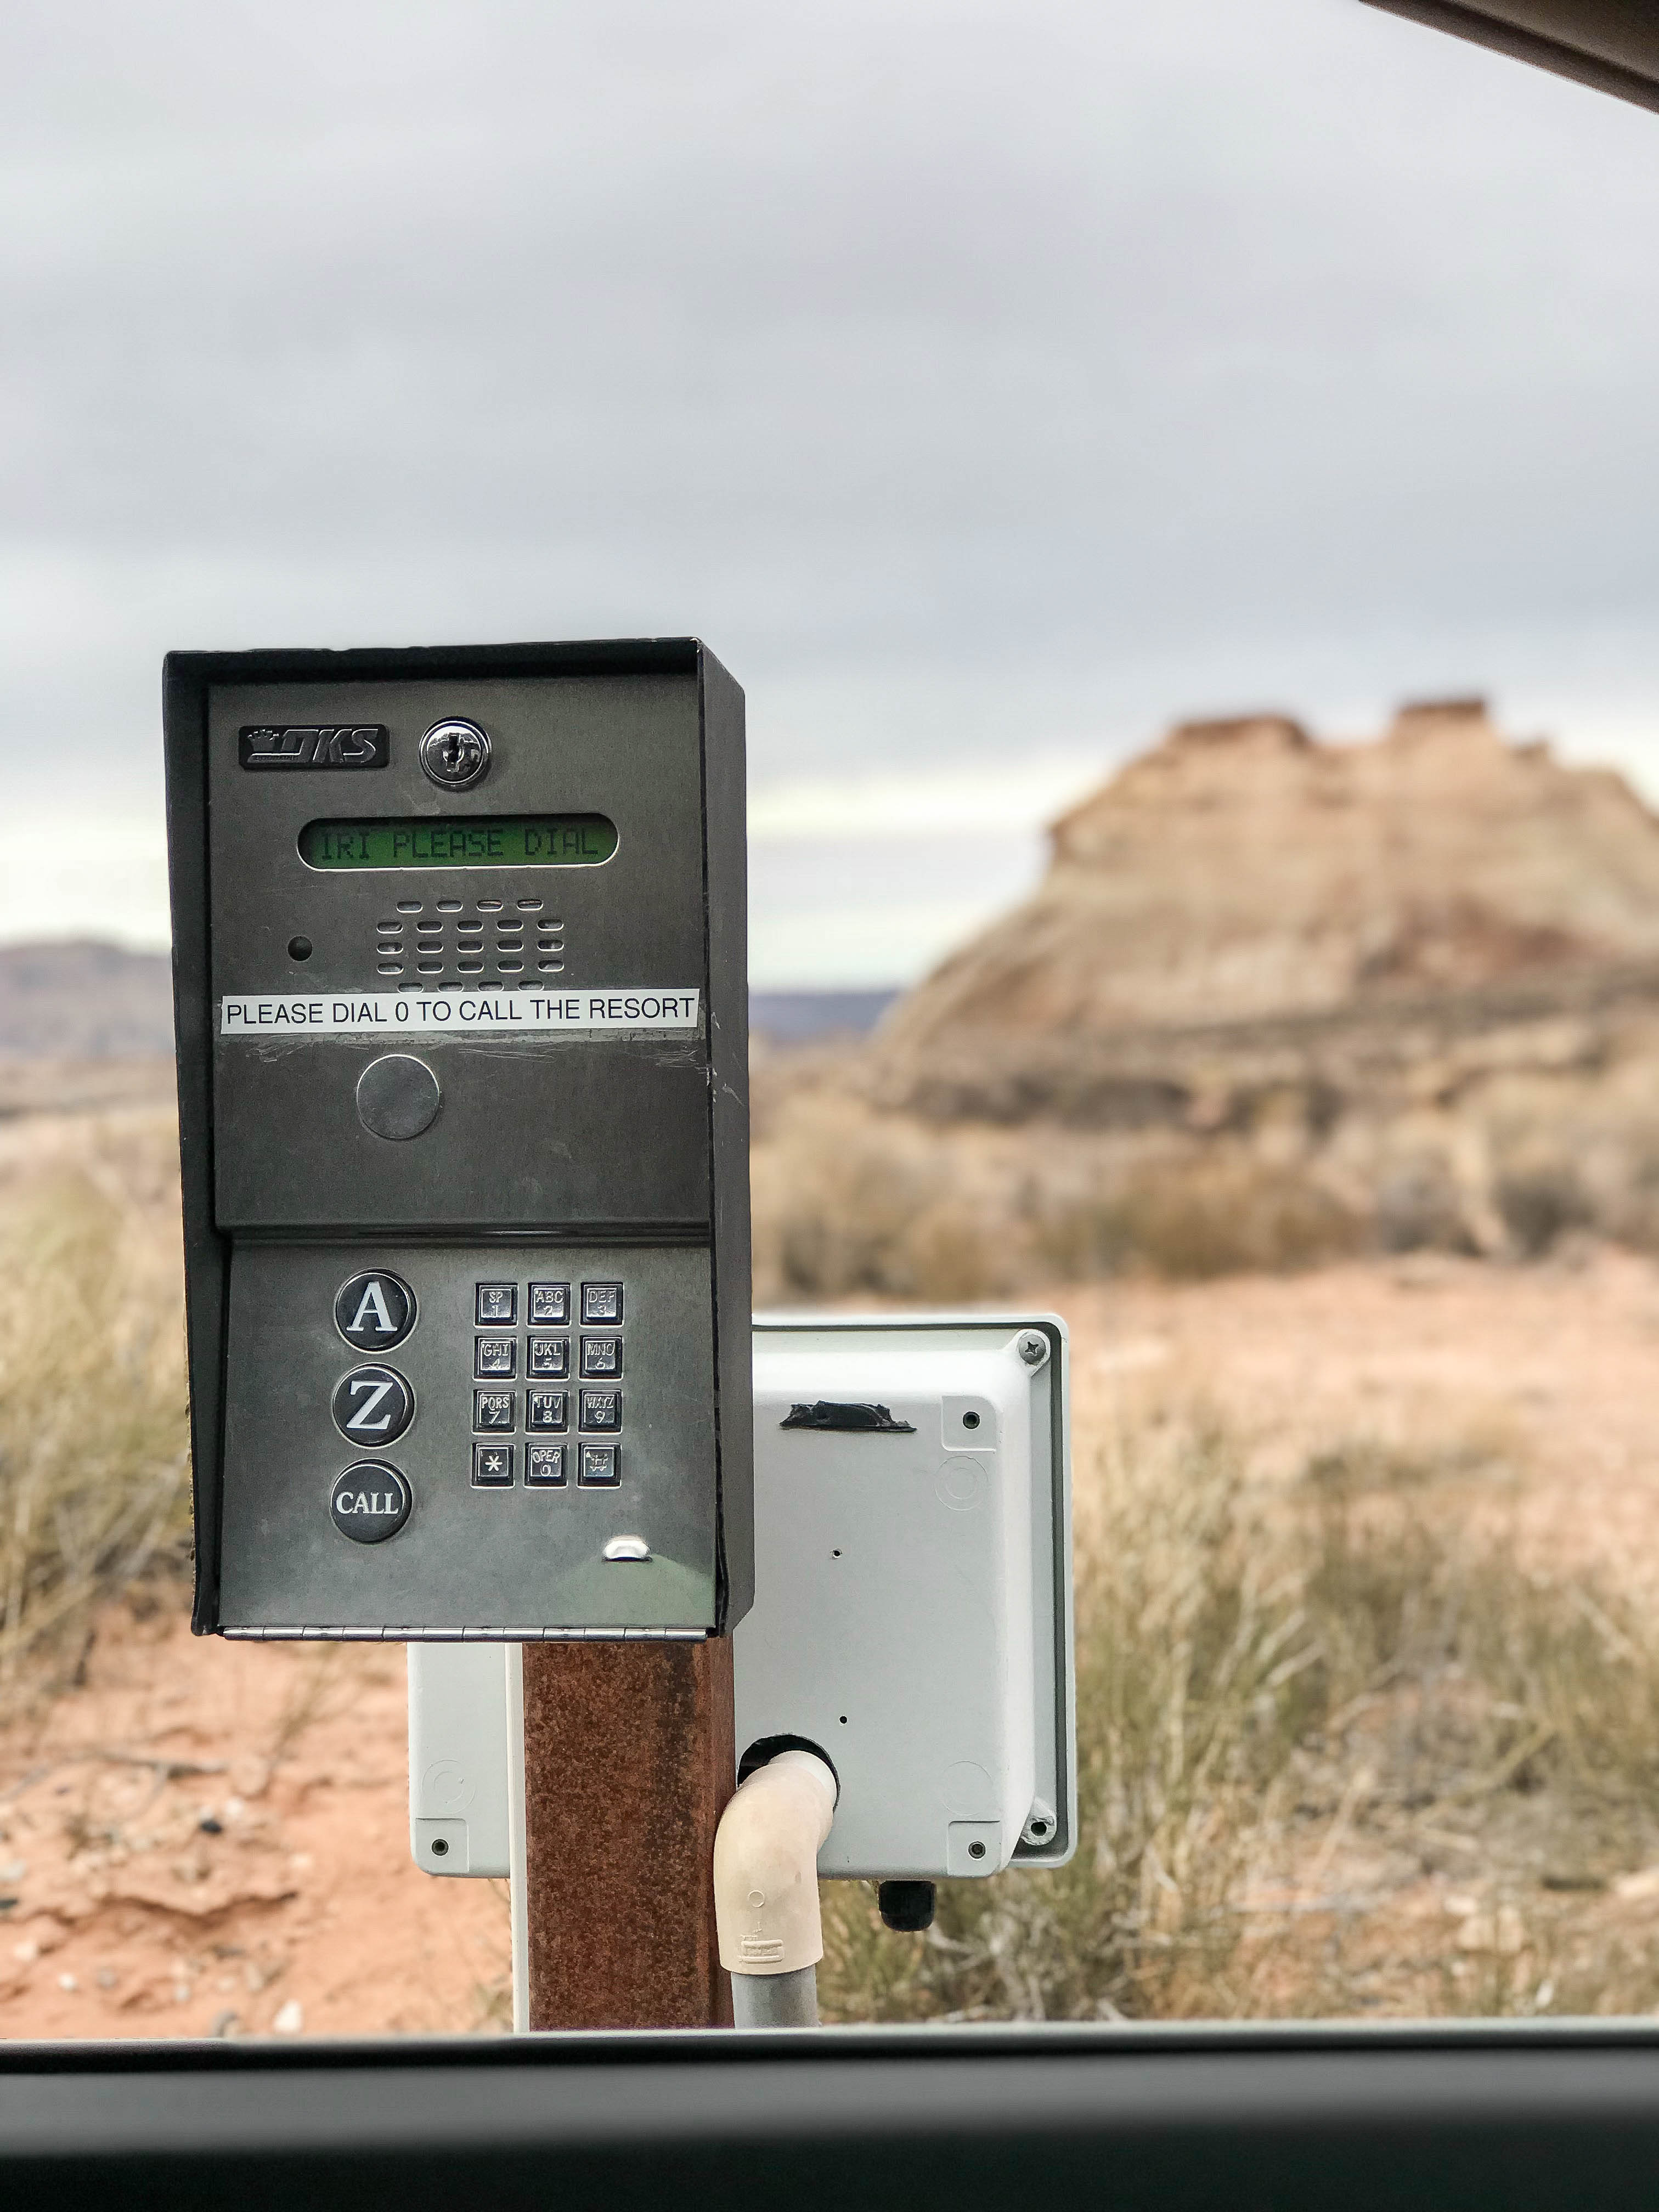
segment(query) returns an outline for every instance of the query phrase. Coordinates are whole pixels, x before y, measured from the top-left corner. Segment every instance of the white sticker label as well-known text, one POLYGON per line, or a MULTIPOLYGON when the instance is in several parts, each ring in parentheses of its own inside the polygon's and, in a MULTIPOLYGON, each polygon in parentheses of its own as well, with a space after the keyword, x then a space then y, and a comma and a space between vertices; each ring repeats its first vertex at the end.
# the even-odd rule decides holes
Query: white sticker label
POLYGON ((557 1031, 685 1031, 697 1026, 700 993, 623 988, 556 992, 517 989, 499 993, 465 992, 226 996, 222 999, 221 1034, 224 1036, 267 1037, 287 1035, 517 1033, 557 1031))

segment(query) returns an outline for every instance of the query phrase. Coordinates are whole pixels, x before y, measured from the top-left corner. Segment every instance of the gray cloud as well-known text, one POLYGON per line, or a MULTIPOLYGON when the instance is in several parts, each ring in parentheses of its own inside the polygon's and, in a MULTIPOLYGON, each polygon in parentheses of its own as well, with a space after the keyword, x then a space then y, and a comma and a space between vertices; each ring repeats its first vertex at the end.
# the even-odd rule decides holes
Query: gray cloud
POLYGON ((15 5, 0 21, 0 635, 13 729, 49 722, 87 773, 147 793, 150 769, 112 764, 153 723, 156 659, 166 645, 701 630, 749 684, 760 775, 1057 739, 1111 747, 1167 712, 1267 697, 1324 712, 1369 709, 1403 687, 1487 681, 1522 702, 1659 702, 1650 663, 1659 476, 1651 399, 1659 344, 1659 123, 1343 0, 871 0, 780 8, 760 0, 586 0, 542 4, 15 5))

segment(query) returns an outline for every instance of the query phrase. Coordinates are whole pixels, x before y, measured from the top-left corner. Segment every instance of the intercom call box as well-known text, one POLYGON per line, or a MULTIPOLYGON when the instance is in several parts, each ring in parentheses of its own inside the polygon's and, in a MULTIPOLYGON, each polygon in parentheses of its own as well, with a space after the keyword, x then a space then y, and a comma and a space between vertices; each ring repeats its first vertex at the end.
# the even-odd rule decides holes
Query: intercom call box
POLYGON ((197 1522, 196 1629, 234 1637, 538 1638, 721 1633, 746 1612, 752 1592, 743 694, 696 641, 438 650, 173 654, 166 665, 166 730, 197 1522))

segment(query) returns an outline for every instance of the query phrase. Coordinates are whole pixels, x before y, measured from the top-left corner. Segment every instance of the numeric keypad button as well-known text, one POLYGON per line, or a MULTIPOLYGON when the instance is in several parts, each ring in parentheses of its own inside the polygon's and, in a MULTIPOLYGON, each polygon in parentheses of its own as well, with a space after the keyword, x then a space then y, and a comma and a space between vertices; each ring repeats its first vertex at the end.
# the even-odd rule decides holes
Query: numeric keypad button
POLYGON ((529 1285, 529 1310, 527 1318, 532 1326, 566 1326, 570 1319, 570 1287, 568 1282, 533 1281, 529 1285))
POLYGON ((568 1395, 564 1390, 552 1391, 532 1390, 526 1393, 526 1429, 542 1432, 563 1432, 568 1427, 568 1395))
POLYGON ((475 1487, 510 1487, 514 1481, 514 1447, 510 1444, 477 1443, 473 1445, 471 1481, 475 1487))
POLYGON ((621 1391, 605 1389, 583 1389, 580 1395, 580 1425, 584 1432, 617 1432, 622 1426, 623 1403, 621 1391))
POLYGON ((526 1484, 530 1486, 564 1486, 567 1481, 566 1465, 566 1447, 561 1443, 537 1443, 526 1446, 526 1484))
POLYGON ((583 1486, 615 1486, 619 1481, 619 1447, 614 1444, 583 1443, 580 1448, 580 1485, 583 1486))
POLYGON ((623 1372, 623 1339, 619 1336, 585 1337, 580 1342, 580 1372, 583 1377, 620 1377, 623 1372))
POLYGON ((569 1373, 570 1343, 568 1338, 559 1338, 532 1336, 528 1340, 527 1373, 533 1377, 566 1378, 569 1373))
POLYGON ((481 1281, 475 1285, 475 1319, 478 1326, 513 1326, 517 1321, 517 1285, 512 1282, 481 1281))
POLYGON ((404 1434, 415 1415, 415 1396, 410 1384, 398 1370, 386 1366, 369 1365, 356 1368, 338 1382, 332 1398, 332 1415, 337 1428, 349 1440, 361 1445, 384 1446, 404 1434))
POLYGON ((342 1338, 356 1350, 374 1352, 389 1352, 404 1340, 415 1326, 417 1310, 414 1291, 400 1276, 386 1270, 370 1270, 353 1275, 338 1289, 334 1309, 336 1325, 342 1338))
POLYGON ((473 1429, 477 1431, 511 1431, 515 1426, 515 1393, 480 1389, 474 1391, 473 1429))
POLYGON ((516 1341, 515 1338, 479 1337, 475 1340, 475 1376, 482 1381, 493 1378, 511 1379, 516 1375, 516 1341))
POLYGON ((623 1285, 620 1281, 584 1282, 581 1287, 581 1320, 584 1324, 620 1324, 623 1318, 623 1285))

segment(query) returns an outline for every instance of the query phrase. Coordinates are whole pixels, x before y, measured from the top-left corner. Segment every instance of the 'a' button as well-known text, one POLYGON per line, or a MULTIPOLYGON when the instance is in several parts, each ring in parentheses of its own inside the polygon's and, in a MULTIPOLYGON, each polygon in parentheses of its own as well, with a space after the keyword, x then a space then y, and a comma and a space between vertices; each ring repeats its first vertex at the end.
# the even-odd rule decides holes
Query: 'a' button
POLYGON ((383 1269, 356 1274, 339 1289, 335 1303, 335 1322, 343 1339, 356 1348, 366 1352, 388 1351, 403 1342, 416 1324, 416 1305, 413 1290, 401 1277, 383 1269))

